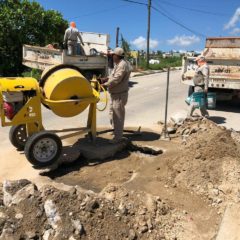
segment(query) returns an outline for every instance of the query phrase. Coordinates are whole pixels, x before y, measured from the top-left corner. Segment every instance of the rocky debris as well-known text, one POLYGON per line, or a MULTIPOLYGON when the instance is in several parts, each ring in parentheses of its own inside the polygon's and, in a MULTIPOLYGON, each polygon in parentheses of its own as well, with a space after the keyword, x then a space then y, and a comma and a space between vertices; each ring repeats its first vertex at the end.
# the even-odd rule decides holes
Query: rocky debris
POLYGON ((199 195, 203 196, 212 206, 223 209, 226 202, 230 200, 235 202, 239 201, 237 196, 238 194, 238 182, 240 178, 240 142, 236 141, 238 133, 227 130, 223 127, 218 126, 214 123, 205 119, 199 119, 201 120, 186 121, 180 126, 178 127, 177 134, 183 136, 184 144, 182 147, 181 152, 176 158, 173 168, 175 172, 173 175, 172 183, 183 186, 199 195))
POLYGON ((4 181, 2 190, 3 192, 3 201, 4 205, 9 205, 11 204, 13 200, 13 196, 20 190, 24 187, 31 183, 31 182, 25 179, 17 181, 4 181))
POLYGON ((187 114, 185 111, 184 112, 180 112, 173 114, 170 118, 172 124, 177 126, 181 126, 184 122, 186 120, 187 114))
POLYGON ((57 229, 60 223, 61 223, 61 219, 57 210, 57 208, 53 201, 51 200, 47 200, 44 204, 44 209, 49 223, 53 229, 57 229))
POLYGON ((212 127, 210 126, 215 124, 214 123, 202 118, 198 118, 194 119, 188 119, 184 120, 184 122, 180 125, 178 125, 178 127, 176 131, 177 135, 185 137, 187 137, 198 132, 203 132, 207 130, 205 123, 208 122, 208 127, 212 127))
MULTIPOLYGON (((162 199, 141 192, 133 191, 129 192, 123 186, 109 185, 100 194, 82 192, 78 189, 72 189, 68 191, 62 191, 50 186, 46 186, 39 190, 30 182, 26 185, 17 184, 21 182, 10 182, 6 181, 5 186, 15 186, 17 191, 8 192, 11 196, 11 203, 7 202, 0 210, 0 239, 41 239, 46 240, 77 239, 114 239, 118 240, 127 239, 131 240, 140 239, 159 239, 160 233, 165 235, 165 239, 171 239, 172 232, 178 232, 177 229, 181 227, 175 223, 182 213, 177 214, 162 199), (19 201, 12 201, 18 196, 19 201)), ((5 191, 9 188, 5 187, 5 191)))

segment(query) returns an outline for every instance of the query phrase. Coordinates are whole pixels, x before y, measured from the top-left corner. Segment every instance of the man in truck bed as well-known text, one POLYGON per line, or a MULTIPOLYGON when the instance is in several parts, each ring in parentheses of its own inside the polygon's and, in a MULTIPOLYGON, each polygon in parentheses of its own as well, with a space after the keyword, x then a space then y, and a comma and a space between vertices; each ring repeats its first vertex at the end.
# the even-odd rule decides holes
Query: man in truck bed
POLYGON ((70 27, 66 30, 64 38, 64 43, 63 41, 64 46, 67 46, 68 51, 68 55, 77 55, 78 39, 79 39, 81 44, 84 46, 84 44, 81 35, 79 31, 76 27, 76 23, 75 22, 71 22, 70 25, 70 27))

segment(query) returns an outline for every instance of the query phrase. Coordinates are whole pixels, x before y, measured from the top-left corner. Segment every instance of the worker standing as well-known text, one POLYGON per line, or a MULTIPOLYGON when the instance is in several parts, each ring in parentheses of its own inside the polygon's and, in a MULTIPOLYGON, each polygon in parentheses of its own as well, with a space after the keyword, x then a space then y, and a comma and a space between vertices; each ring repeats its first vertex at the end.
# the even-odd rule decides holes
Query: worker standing
POLYGON ((124 124, 125 118, 125 107, 128 100, 129 80, 131 69, 130 63, 124 59, 124 50, 121 48, 116 48, 113 52, 113 60, 115 65, 113 70, 111 74, 108 78, 102 78, 101 80, 104 86, 108 87, 108 90, 110 94, 110 113, 109 111, 110 119, 110 123, 112 124, 114 131, 114 138, 109 143, 115 144, 120 142, 124 140, 123 135, 124 124))
MULTIPOLYGON (((209 74, 209 67, 206 60, 204 56, 200 55, 202 56, 197 57, 196 60, 195 60, 198 66, 198 67, 196 70, 196 72, 193 78, 194 88, 194 92, 203 93, 204 93, 205 97, 205 104, 200 106, 201 115, 204 117, 208 117, 209 115, 207 111, 206 102, 206 97, 208 92, 209 74)), ((196 108, 197 107, 193 104, 195 103, 191 103, 189 113, 188 112, 188 117, 192 117, 193 113, 196 108)))
POLYGON ((68 55, 77 55, 78 43, 78 39, 79 39, 81 44, 84 46, 84 44, 81 35, 79 31, 76 27, 76 23, 71 21, 70 26, 65 32, 64 39, 64 43, 63 41, 64 46, 67 46, 68 51, 68 55))
POLYGON ((114 68, 113 53, 113 51, 112 50, 108 50, 107 56, 108 60, 108 76, 110 76, 111 75, 114 68))
POLYGON ((101 52, 102 55, 107 57, 108 63, 108 73, 107 71, 108 76, 110 76, 112 72, 114 67, 113 56, 113 51, 110 49, 108 49, 107 53, 101 52))

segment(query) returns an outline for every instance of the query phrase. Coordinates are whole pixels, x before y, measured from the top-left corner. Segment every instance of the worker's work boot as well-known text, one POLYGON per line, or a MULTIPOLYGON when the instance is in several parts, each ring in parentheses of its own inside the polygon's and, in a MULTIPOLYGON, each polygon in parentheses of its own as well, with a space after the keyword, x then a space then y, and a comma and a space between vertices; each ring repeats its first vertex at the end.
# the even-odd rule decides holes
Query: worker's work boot
POLYGON ((111 140, 109 140, 109 143, 112 144, 116 144, 126 142, 128 141, 128 138, 124 137, 123 137, 119 139, 118 138, 114 138, 111 140))

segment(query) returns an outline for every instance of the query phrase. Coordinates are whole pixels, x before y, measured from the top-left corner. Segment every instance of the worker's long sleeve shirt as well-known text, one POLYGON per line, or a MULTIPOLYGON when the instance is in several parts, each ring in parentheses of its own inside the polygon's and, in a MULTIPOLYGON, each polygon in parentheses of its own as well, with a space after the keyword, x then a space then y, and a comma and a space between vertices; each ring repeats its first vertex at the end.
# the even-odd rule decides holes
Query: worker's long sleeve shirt
POLYGON ((129 79, 131 71, 131 68, 130 63, 124 60, 121 60, 119 64, 115 65, 115 66, 112 73, 109 78, 108 82, 107 82, 103 85, 108 86, 109 93, 114 94, 118 94, 128 92, 129 86, 129 79))
POLYGON ((72 27, 68 28, 65 32, 64 39, 64 43, 73 42, 73 43, 78 41, 78 39, 80 40, 81 44, 84 44, 83 41, 82 37, 78 29, 77 28, 73 28, 72 27))
POLYGON ((194 77, 194 84, 197 86, 203 86, 206 91, 208 90, 209 78, 209 66, 206 64, 203 65, 197 68, 196 73, 196 75, 194 77))

